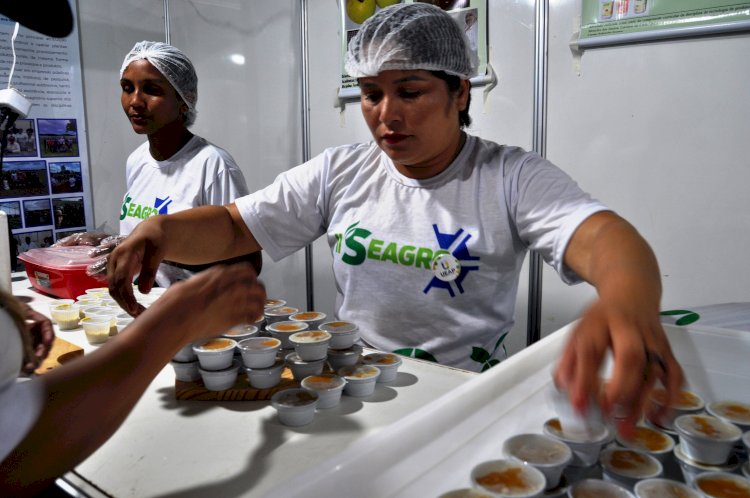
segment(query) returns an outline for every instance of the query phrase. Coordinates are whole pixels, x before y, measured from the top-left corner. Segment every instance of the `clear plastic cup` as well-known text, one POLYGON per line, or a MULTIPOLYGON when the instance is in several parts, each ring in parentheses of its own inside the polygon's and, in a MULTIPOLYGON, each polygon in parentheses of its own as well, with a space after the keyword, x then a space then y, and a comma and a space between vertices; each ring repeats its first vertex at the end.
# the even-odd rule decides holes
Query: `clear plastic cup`
POLYGON ((84 330, 88 342, 93 345, 104 343, 110 338, 110 322, 109 318, 103 317, 86 317, 80 320, 80 323, 84 330))

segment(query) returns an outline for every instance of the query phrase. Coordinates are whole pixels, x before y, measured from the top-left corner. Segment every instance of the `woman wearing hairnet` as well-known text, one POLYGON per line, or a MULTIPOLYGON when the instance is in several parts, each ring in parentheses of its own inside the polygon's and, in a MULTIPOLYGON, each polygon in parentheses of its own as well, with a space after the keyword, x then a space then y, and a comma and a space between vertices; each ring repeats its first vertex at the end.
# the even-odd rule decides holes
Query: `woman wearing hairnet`
MULTIPOLYGON (((231 155, 225 150, 190 132, 189 128, 196 120, 197 88, 198 79, 193 64, 184 53, 175 47, 161 42, 142 41, 137 43, 126 56, 120 70, 121 104, 136 134, 146 134, 148 139, 129 156, 126 167, 127 190, 123 198, 120 215, 120 236, 106 238, 91 254, 96 256, 108 253, 144 219, 159 214, 167 214, 207 204, 224 205, 248 193, 244 177, 231 155)), ((193 272, 205 267, 187 267, 171 263, 161 265, 156 278, 159 285, 166 286, 175 281, 189 277, 193 272)), ((57 245, 81 244, 92 239, 96 234, 72 235, 57 245)), ((106 258, 89 270, 96 273, 97 268, 105 268, 106 258)), ((256 269, 260 269, 260 258, 256 254, 253 258, 256 269)))
POLYGON ((364 343, 380 350, 411 353, 457 367, 479 370, 483 365, 471 357, 476 347, 490 352, 511 327, 520 269, 527 250, 538 250, 568 284, 584 280, 596 287, 599 297, 583 314, 557 367, 556 380, 581 412, 599 388, 598 369, 609 348, 615 353, 614 374, 599 402, 607 413, 615 406, 625 431, 630 430, 640 414, 645 393, 659 378, 674 397, 684 379, 659 322, 661 286, 657 262, 651 249, 631 225, 583 192, 565 173, 537 155, 470 136, 461 129, 469 123, 470 79, 475 69, 464 33, 448 14, 436 7, 416 2, 384 8, 366 21, 349 45, 345 68, 360 84, 362 113, 373 135, 373 142, 331 148, 304 164, 281 174, 272 185, 223 207, 205 207, 147 220, 113 253, 108 270, 111 291, 126 310, 137 313, 130 283, 138 272, 142 289, 148 289, 153 271, 163 257, 192 264, 262 249, 277 261, 325 234, 332 250, 338 318, 358 323, 364 343))

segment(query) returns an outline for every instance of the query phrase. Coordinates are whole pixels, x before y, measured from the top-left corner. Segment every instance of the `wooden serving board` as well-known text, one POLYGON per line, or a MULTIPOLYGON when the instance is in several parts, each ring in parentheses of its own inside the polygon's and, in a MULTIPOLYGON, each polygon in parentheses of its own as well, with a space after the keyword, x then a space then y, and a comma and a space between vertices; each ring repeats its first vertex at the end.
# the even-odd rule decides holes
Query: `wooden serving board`
POLYGON ((59 366, 77 357, 82 357, 84 353, 84 349, 56 336, 51 349, 47 357, 36 370, 35 373, 42 374, 59 366))
POLYGON ((282 373, 281 383, 269 389, 258 389, 249 385, 246 375, 241 371, 238 375, 237 380, 232 388, 221 391, 211 391, 205 388, 202 380, 191 382, 187 382, 175 380, 175 398, 179 400, 222 401, 246 401, 269 400, 273 394, 279 391, 295 387, 299 387, 299 382, 294 380, 290 369, 285 367, 282 373))

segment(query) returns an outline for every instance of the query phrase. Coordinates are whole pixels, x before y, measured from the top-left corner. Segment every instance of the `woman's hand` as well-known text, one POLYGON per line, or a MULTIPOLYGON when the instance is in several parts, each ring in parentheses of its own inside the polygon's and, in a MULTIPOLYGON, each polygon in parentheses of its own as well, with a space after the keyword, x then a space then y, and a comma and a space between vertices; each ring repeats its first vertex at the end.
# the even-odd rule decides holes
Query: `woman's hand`
MULTIPOLYGON (((609 302, 600 298, 585 312, 573 331, 555 372, 555 379, 557 386, 568 392, 571 403, 578 412, 585 413, 589 402, 598 402, 605 414, 615 419, 619 431, 626 436, 630 435, 646 407, 650 391, 658 380, 666 388, 670 400, 675 401, 684 383, 684 376, 681 368, 674 356, 658 317, 658 313, 646 312, 635 302, 625 303, 609 302), (612 350, 614 362, 612 376, 603 386, 599 371, 608 349, 612 350)), ((657 418, 664 413, 656 413, 657 418)))
POLYGON ((201 272, 186 280, 174 284, 144 312, 144 319, 148 314, 152 320, 155 315, 161 316, 159 330, 179 338, 182 344, 206 337, 215 337, 233 326, 243 323, 253 323, 263 314, 266 296, 265 287, 257 278, 257 274, 252 266, 246 262, 232 265, 218 265, 201 272))
POLYGON ((48 355, 52 347, 55 338, 54 331, 51 321, 47 317, 36 311, 27 305, 24 305, 24 311, 27 328, 26 332, 30 335, 33 353, 33 357, 27 358, 22 368, 23 372, 29 374, 34 372, 48 355))
POLYGON ((148 293, 152 288, 160 262, 163 260, 163 236, 155 216, 140 223, 131 234, 118 244, 108 257, 106 266, 107 278, 110 294, 124 310, 133 316, 139 315, 145 309, 135 300, 132 283, 136 275, 139 275, 138 287, 141 292, 148 293))

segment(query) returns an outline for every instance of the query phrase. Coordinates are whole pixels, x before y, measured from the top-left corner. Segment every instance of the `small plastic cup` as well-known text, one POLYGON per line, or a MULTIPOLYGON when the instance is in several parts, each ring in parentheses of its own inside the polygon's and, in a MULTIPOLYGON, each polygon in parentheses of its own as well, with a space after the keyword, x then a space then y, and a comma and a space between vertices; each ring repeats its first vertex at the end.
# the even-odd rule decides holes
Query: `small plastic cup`
POLYGON ((604 479, 613 482, 617 483, 632 491, 638 481, 645 479, 660 477, 663 472, 663 468, 660 462, 655 458, 647 453, 635 450, 619 448, 607 448, 602 451, 600 458, 604 479))
POLYGON ((79 306, 76 304, 70 304, 66 303, 64 304, 58 304, 50 308, 51 317, 56 321, 60 330, 71 330, 79 328, 80 315, 79 314, 79 306))
POLYGON ((546 484, 544 474, 532 466, 511 460, 494 460, 481 463, 473 468, 471 472, 471 481, 475 487, 496 497, 505 498, 529 498, 541 496, 544 491, 546 484))
POLYGON ((369 365, 356 365, 343 367, 337 371, 338 375, 344 378, 347 382, 344 391, 348 396, 359 397, 365 397, 371 395, 375 390, 377 379, 381 375, 381 371, 376 367, 369 365))
POLYGON ((738 427, 710 415, 693 414, 691 415, 683 415, 674 420, 674 426, 680 437, 680 443, 686 456, 693 460, 710 465, 725 465, 733 451, 735 444, 741 439, 742 433, 738 427))
POLYGON ((87 317, 80 320, 80 323, 84 330, 88 342, 93 345, 101 344, 107 341, 110 336, 110 319, 106 317, 87 317))
POLYGON ((591 497, 602 498, 636 498, 630 491, 615 483, 602 480, 589 478, 579 481, 571 486, 568 490, 568 498, 587 498, 591 497))
POLYGON ((265 317, 267 326, 274 323, 284 321, 289 321, 289 317, 293 314, 299 311, 297 308, 286 306, 277 306, 279 307, 265 308, 264 313, 265 317))
POLYGON ((234 350, 237 344, 235 340, 223 338, 214 338, 193 343, 193 350, 198 358, 200 366, 203 370, 216 371, 224 370, 232 366, 234 354, 234 350))
POLYGON ((220 370, 209 370, 199 367, 199 371, 204 384, 207 390, 214 391, 221 391, 229 389, 235 385, 238 376, 239 362, 237 361, 233 361, 228 368, 220 370))
POLYGON ((673 450, 674 456, 678 463, 685 483, 692 487, 696 477, 701 474, 708 472, 736 472, 740 466, 737 457, 733 455, 725 465, 711 465, 695 461, 684 454, 680 443, 673 450))
POLYGON ((308 331, 298 332, 293 334, 289 337, 289 341, 294 347, 295 351, 303 361, 312 361, 325 359, 327 355, 328 344, 330 343, 331 335, 329 332, 317 330, 306 330, 308 331))
POLYGON ((256 326, 247 324, 239 325, 233 327, 222 334, 222 337, 232 339, 238 342, 238 343, 245 339, 257 336, 259 332, 259 330, 256 326))
POLYGON ((531 465, 544 474, 546 482, 545 490, 551 490, 559 485, 564 468, 571 462, 573 457, 572 452, 566 444, 552 437, 540 434, 520 434, 507 439, 503 445, 503 452, 507 458, 531 465))
POLYGON ((674 439, 667 434, 659 430, 653 428, 642 426, 636 426, 632 439, 625 439, 619 435, 616 436, 617 443, 626 448, 642 451, 658 459, 662 464, 669 459, 675 444, 674 439))
POLYGON ((371 365, 377 367, 382 372, 377 381, 378 383, 387 383, 396 379, 398 374, 398 370, 402 363, 402 359, 399 355, 391 353, 371 353, 366 355, 362 359, 362 363, 366 365, 371 365))
POLYGON ((342 377, 334 374, 323 374, 305 377, 301 382, 301 387, 306 390, 317 393, 319 398, 317 406, 318 409, 324 409, 333 407, 339 404, 343 390, 345 386, 346 382, 342 377))
POLYGON ((286 301, 282 299, 266 299, 264 306, 264 309, 268 310, 269 309, 281 307, 286 305, 286 301))
POLYGON ((280 340, 282 349, 291 349, 293 346, 289 339, 292 334, 307 330, 307 324, 302 322, 294 322, 285 320, 283 321, 273 322, 268 324, 266 328, 267 331, 271 336, 280 340))
POLYGON ((651 478, 640 481, 635 484, 634 491, 636 498, 702 498, 700 494, 693 489, 682 483, 674 480, 661 478, 651 478))
POLYGON ((339 321, 325 322, 319 326, 320 330, 324 330, 330 332, 332 336, 331 343, 329 344, 329 348, 334 349, 347 349, 353 346, 360 337, 360 333, 357 325, 351 322, 339 320, 339 321))
POLYGON ((313 330, 318 329, 321 324, 325 321, 327 315, 325 313, 314 311, 308 311, 306 312, 298 312, 290 315, 289 320, 294 321, 300 321, 308 324, 308 329, 313 330))
POLYGON ((109 308, 102 306, 100 302, 94 303, 88 303, 78 304, 79 308, 79 318, 85 318, 90 310, 103 310, 109 308))
POLYGON ((583 414, 573 407, 570 401, 569 394, 565 391, 557 387, 554 383, 550 383, 547 392, 548 399, 556 414, 562 429, 566 434, 577 437, 584 438, 591 438, 602 430, 605 424, 599 405, 592 395, 589 400, 585 413, 583 414))
POLYGON ((268 389, 274 387, 280 383, 284 365, 283 360, 276 360, 274 364, 267 368, 245 368, 249 384, 256 389, 268 389))
POLYGON ((199 363, 197 360, 185 362, 181 362, 173 360, 170 363, 174 370, 175 374, 177 380, 187 382, 193 382, 202 378, 199 370, 199 363))
POLYGON ((116 325, 118 333, 125 329, 128 325, 134 321, 134 317, 133 317, 126 313, 119 313, 116 317, 116 325))
POLYGON ((274 394, 271 399, 271 404, 277 411, 280 422, 285 425, 290 426, 301 426, 309 424, 313 420, 318 399, 317 393, 308 391, 300 388, 293 388, 280 391, 274 394))
POLYGON ((337 372, 341 367, 348 366, 352 366, 358 363, 361 357, 361 354, 363 350, 362 346, 356 344, 346 349, 333 349, 329 348, 327 352, 327 361, 332 371, 337 372))
POLYGON ((296 352, 285 355, 285 362, 292 372, 294 380, 299 381, 308 376, 321 374, 325 365, 326 360, 325 358, 317 360, 308 361, 302 360, 296 352))
POLYGON ((546 421, 543 427, 544 433, 563 442, 569 446, 573 453, 573 459, 569 465, 576 467, 589 467, 597 463, 602 447, 611 441, 612 437, 609 431, 606 427, 601 428, 599 432, 594 434, 589 438, 576 433, 570 434, 563 431, 558 418, 553 418, 546 421))
POLYGON ((658 427, 662 427, 666 429, 673 429, 673 425, 676 418, 682 415, 700 412, 703 410, 705 405, 703 399, 696 393, 691 391, 685 390, 680 391, 677 400, 670 406, 665 415, 659 420, 655 419, 655 414, 667 404, 667 391, 662 388, 652 390, 649 399, 649 406, 647 410, 647 418, 658 427))
MULTIPOLYGON (((51 315, 51 311, 53 307, 58 305, 65 304, 75 304, 75 300, 71 299, 57 299, 49 302, 48 305, 49 314, 51 315)), ((53 323, 56 323, 56 320, 54 318, 50 318, 53 323)))
POLYGON ((112 309, 108 308, 104 308, 93 312, 89 310, 85 313, 87 318, 104 318, 109 320, 110 324, 110 336, 114 336, 117 335, 117 318, 118 312, 112 309))
POLYGON ((89 294, 84 294, 76 297, 76 301, 79 305, 88 304, 99 304, 101 300, 101 296, 87 295, 89 294))
POLYGON ((241 354, 244 366, 252 369, 261 368, 270 368, 276 361, 276 356, 281 344, 280 340, 268 337, 252 337, 238 342, 238 348, 241 354))
POLYGON ((723 472, 709 472, 698 475, 695 479, 694 487, 702 493, 707 498, 746 497, 750 497, 750 481, 739 475, 723 472))
POLYGON ((710 414, 720 419, 725 422, 734 424, 743 431, 750 431, 750 404, 732 400, 721 400, 709 403, 706 407, 706 411, 710 414))

